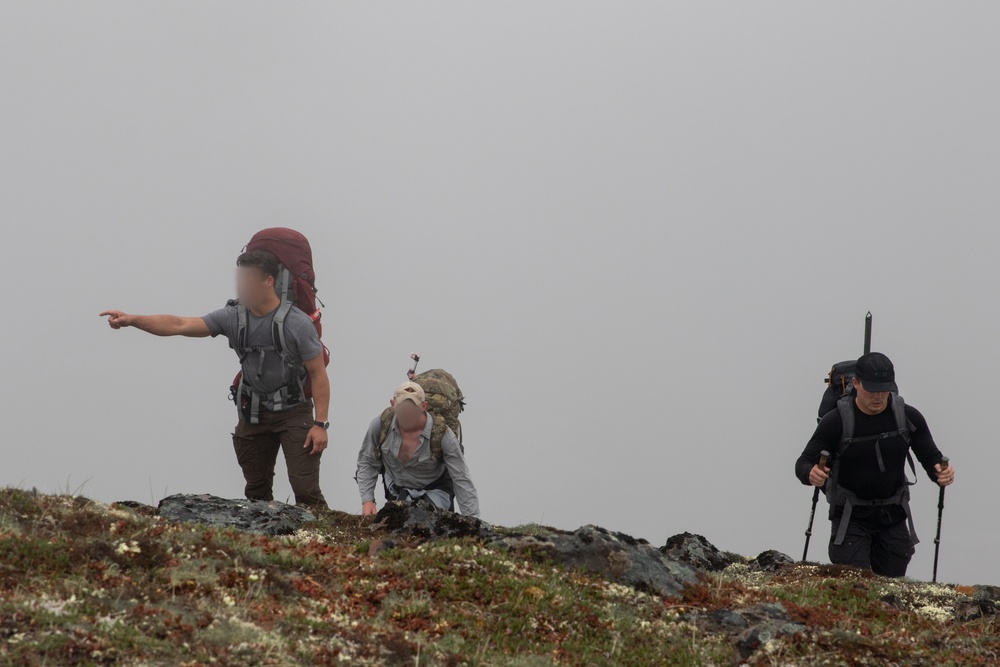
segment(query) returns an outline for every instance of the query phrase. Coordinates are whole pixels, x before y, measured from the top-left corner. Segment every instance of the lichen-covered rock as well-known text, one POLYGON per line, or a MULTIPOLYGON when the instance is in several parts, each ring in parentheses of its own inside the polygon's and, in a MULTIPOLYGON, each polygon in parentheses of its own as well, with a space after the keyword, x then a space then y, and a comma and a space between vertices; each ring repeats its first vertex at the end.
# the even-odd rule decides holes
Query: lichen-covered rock
POLYGON ((733 610, 717 610, 709 612, 695 611, 682 614, 681 619, 713 634, 726 634, 742 661, 748 659, 752 653, 771 642, 785 636, 796 634, 805 630, 805 625, 794 622, 782 604, 778 602, 768 602, 733 610))
POLYGON ((774 550, 768 550, 762 552, 748 563, 751 570, 756 570, 764 572, 775 572, 785 566, 797 563, 793 558, 781 552, 774 550))
POLYGON ((568 568, 579 568, 598 575, 610 581, 668 597, 677 597, 686 586, 698 582, 698 571, 691 565, 672 559, 643 540, 588 524, 571 533, 551 532, 533 536, 519 535, 500 537, 493 543, 498 546, 558 562, 568 568))
POLYGON ((413 502, 389 502, 379 511, 372 529, 395 536, 428 540, 447 538, 475 538, 495 548, 516 551, 530 557, 554 561, 568 568, 579 568, 598 575, 610 581, 668 597, 676 597, 686 585, 696 583, 698 574, 696 568, 666 556, 646 541, 591 525, 585 526, 572 533, 558 530, 537 530, 530 534, 499 534, 483 521, 439 509, 423 498, 413 502))
POLYGON ((995 616, 1000 615, 1000 587, 984 585, 976 585, 971 596, 964 596, 956 600, 954 604, 954 618, 959 621, 967 621, 988 616, 995 616))
POLYGON ((308 510, 276 501, 254 501, 239 499, 225 499, 207 494, 196 495, 186 494, 176 494, 165 498, 159 502, 159 516, 172 520, 187 522, 196 522, 212 526, 233 527, 241 530, 269 535, 281 535, 292 534, 305 522, 315 520, 315 516, 308 510))
POLYGON ((781 603, 761 603, 748 608, 737 610, 738 614, 747 620, 749 627, 735 638, 735 646, 743 660, 748 659, 751 654, 762 646, 766 646, 768 642, 787 635, 796 634, 805 630, 805 626, 793 621, 781 603))
POLYGON ((372 530, 384 531, 395 535, 408 536, 425 539, 460 538, 470 537, 485 540, 494 538, 495 534, 486 523, 474 517, 466 516, 440 509, 428 500, 421 498, 411 502, 388 502, 376 515, 372 530))
POLYGON ((698 569, 706 571, 720 571, 741 559, 730 554, 723 553, 704 537, 700 535, 686 532, 669 537, 664 546, 659 548, 661 552, 674 560, 686 563, 698 569))

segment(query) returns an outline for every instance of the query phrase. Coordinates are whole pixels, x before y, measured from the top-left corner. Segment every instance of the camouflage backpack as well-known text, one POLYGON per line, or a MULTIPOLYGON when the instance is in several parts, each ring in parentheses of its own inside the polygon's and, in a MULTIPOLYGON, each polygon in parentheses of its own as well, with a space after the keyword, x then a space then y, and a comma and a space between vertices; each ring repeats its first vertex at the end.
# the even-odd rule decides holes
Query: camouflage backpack
MULTIPOLYGON (((459 417, 465 406, 464 397, 454 377, 448 372, 441 369, 432 369, 415 376, 411 379, 421 386, 426 394, 427 410, 434 418, 431 434, 430 445, 432 456, 439 460, 443 460, 442 441, 446 431, 450 427, 458 440, 463 453, 462 429, 459 417)), ((381 459, 381 448, 387 437, 394 415, 393 409, 389 407, 382 412, 380 419, 380 430, 375 452, 376 457, 381 459)))

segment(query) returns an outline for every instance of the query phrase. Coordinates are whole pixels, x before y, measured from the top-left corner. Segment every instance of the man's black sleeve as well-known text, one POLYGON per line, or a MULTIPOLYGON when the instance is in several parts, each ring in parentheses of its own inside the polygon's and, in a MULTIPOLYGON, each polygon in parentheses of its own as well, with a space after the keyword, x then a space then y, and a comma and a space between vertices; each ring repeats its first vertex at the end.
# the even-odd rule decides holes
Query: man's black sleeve
POLYGON ((910 448, 932 481, 937 482, 937 473, 933 467, 940 463, 943 456, 934 441, 924 417, 916 408, 906 404, 905 411, 906 418, 912 425, 910 448))
POLYGON ((834 410, 823 417, 805 448, 795 464, 795 474, 804 485, 809 485, 809 473, 813 466, 818 464, 821 451, 826 450, 832 454, 835 453, 841 437, 842 425, 839 411, 834 410))

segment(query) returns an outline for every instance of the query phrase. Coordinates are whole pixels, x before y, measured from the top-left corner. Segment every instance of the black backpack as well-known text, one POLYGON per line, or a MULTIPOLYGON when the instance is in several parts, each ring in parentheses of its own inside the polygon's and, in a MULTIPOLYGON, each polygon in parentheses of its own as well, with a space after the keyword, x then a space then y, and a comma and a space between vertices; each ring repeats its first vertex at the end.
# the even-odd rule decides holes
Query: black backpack
POLYGON ((817 422, 821 421, 824 416, 836 408, 840 398, 852 392, 853 388, 852 380, 855 376, 856 360, 840 361, 833 365, 828 375, 824 381, 828 385, 822 397, 818 412, 817 422))

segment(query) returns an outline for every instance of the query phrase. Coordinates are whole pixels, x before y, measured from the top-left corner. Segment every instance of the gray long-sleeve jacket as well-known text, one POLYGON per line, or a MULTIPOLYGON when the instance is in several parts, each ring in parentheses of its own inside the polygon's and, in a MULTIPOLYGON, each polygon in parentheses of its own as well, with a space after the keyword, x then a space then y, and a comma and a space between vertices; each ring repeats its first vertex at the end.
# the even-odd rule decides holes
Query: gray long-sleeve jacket
MULTIPOLYGON (((443 461, 433 458, 430 448, 430 438, 433 425, 433 416, 427 412, 427 423, 420 437, 420 443, 409 461, 404 464, 398 459, 402 438, 394 416, 385 441, 382 446, 382 459, 389 474, 395 485, 410 489, 422 489, 440 478, 444 472, 448 471, 453 483, 457 503, 462 515, 479 517, 479 505, 478 496, 457 438, 450 429, 446 430, 441 442, 443 461)), ((357 479, 362 502, 374 502, 376 485, 381 466, 375 455, 375 450, 381 426, 380 418, 376 417, 370 424, 358 456, 357 479)))

